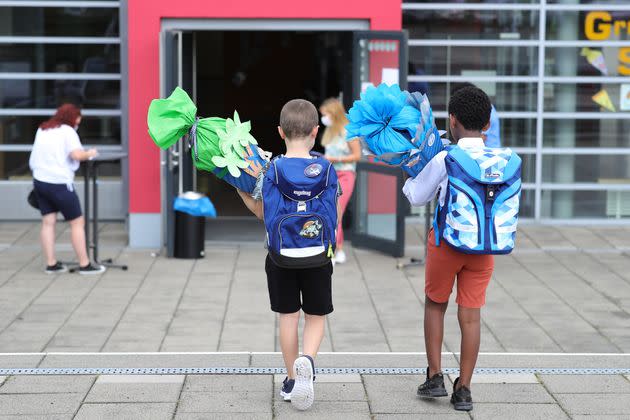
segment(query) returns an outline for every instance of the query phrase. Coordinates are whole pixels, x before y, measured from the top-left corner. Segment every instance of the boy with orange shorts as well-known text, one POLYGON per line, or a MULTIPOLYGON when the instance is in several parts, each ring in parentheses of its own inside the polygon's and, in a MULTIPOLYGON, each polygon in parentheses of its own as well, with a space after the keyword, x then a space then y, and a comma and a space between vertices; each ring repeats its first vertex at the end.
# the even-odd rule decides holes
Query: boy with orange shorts
MULTIPOLYGON (((431 229, 428 234, 425 276, 425 301, 424 322, 425 344, 428 362, 426 381, 418 387, 417 395, 424 398, 430 398, 447 396, 441 366, 441 354, 444 326, 444 317, 453 287, 457 277, 457 290, 458 318, 462 336, 461 343, 460 376, 455 382, 451 402, 456 410, 471 411, 472 407, 470 385, 479 350, 480 340, 480 309, 485 303, 486 289, 490 281, 494 267, 493 255, 479 254, 467 254, 456 250, 443 240, 436 245, 436 233, 431 229)), ((483 149, 482 132, 489 126, 491 103, 486 94, 476 87, 466 87, 456 92, 450 99, 448 108, 451 137, 463 149, 483 149)), ((440 207, 444 207, 449 180, 445 162, 448 152, 443 150, 429 162, 416 178, 407 179, 403 191, 412 206, 421 206, 430 202, 438 194, 440 207)))

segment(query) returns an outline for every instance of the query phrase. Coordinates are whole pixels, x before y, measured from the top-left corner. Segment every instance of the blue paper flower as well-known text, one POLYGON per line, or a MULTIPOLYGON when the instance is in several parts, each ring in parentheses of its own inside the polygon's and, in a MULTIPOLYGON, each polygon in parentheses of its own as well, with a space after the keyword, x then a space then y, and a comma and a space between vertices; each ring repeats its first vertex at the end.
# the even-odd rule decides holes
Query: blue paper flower
POLYGON ((400 90, 398 85, 381 84, 377 88, 371 87, 361 94, 361 99, 354 103, 348 114, 349 123, 346 127, 348 139, 357 137, 361 138, 368 150, 380 160, 390 164, 400 164, 403 158, 400 154, 405 153, 414 147, 411 141, 415 134, 420 117, 420 110, 407 102, 407 93, 400 90))
POLYGON ((391 165, 400 165, 406 170, 408 165, 412 163, 414 172, 421 170, 431 158, 445 148, 437 129, 428 98, 420 93, 403 91, 396 85, 389 86, 384 83, 376 87, 369 87, 353 105, 348 114, 349 123, 346 127, 348 139, 357 137, 361 139, 364 150, 378 160, 391 165))

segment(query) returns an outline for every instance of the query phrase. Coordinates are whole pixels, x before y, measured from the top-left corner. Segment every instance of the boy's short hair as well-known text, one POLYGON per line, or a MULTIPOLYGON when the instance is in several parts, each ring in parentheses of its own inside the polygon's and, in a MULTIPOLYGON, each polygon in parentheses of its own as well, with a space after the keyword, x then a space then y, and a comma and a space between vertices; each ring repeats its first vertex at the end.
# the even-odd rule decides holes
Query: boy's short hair
POLYGON ((451 96, 448 106, 448 113, 454 116, 466 130, 470 130, 481 131, 486 127, 490 120, 491 108, 491 103, 487 95, 479 88, 473 86, 469 86, 458 90, 451 96))
POLYGON ((280 115, 280 126, 288 139, 306 137, 310 135, 314 127, 318 125, 319 115, 315 106, 309 101, 302 99, 293 99, 285 104, 282 109, 280 115))

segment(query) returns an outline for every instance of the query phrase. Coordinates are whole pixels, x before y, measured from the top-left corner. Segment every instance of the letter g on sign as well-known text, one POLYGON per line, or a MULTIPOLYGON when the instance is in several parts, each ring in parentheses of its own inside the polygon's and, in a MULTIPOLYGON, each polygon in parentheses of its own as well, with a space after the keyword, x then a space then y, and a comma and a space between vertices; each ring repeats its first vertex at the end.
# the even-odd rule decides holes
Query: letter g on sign
POLYGON ((601 11, 593 11, 588 13, 585 19, 585 35, 588 40, 605 40, 609 39, 611 35, 612 17, 609 12, 601 11))

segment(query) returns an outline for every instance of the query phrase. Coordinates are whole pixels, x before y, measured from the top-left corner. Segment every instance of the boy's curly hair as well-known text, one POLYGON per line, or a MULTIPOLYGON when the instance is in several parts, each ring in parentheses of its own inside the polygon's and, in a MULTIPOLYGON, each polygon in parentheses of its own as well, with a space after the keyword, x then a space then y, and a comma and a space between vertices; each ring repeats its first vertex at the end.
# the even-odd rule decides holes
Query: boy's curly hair
POLYGON ((451 97, 448 106, 448 113, 454 116, 466 130, 470 130, 481 131, 488 123, 490 119, 491 109, 491 103, 487 95, 480 89, 474 86, 466 86, 454 92, 451 97))

